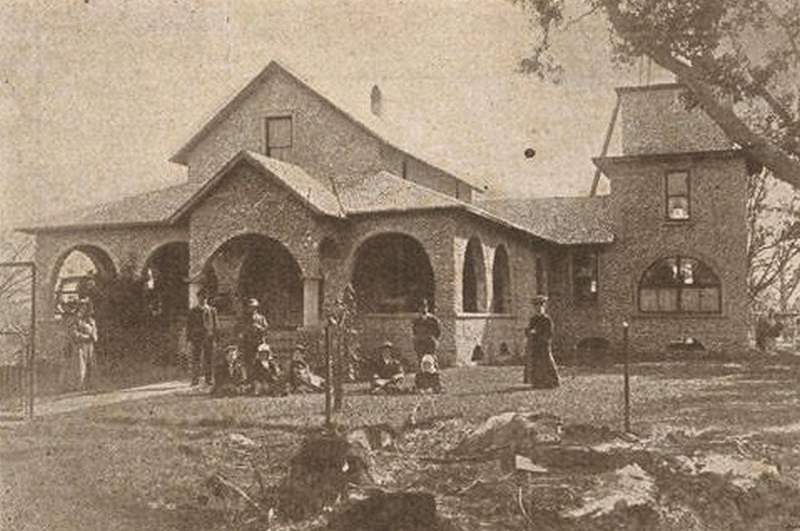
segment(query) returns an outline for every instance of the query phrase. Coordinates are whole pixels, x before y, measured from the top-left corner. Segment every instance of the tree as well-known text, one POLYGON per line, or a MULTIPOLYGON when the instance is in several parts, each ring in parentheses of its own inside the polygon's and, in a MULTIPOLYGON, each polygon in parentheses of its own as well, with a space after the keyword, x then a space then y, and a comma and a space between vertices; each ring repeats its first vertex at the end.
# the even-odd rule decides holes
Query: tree
POLYGON ((328 315, 328 322, 335 337, 336 353, 334 360, 333 372, 334 410, 340 411, 343 404, 343 384, 345 380, 351 381, 355 379, 356 374, 360 361, 360 349, 357 326, 358 317, 355 291, 351 284, 347 284, 328 315))
POLYGON ((784 183, 777 182, 767 170, 751 176, 748 182, 747 220, 748 224, 748 293, 754 306, 767 307, 779 306, 784 312, 800 285, 800 209, 800 192, 784 183))
MULTIPOLYGON (((27 322, 30 317, 31 275, 29 267, 0 267, 0 329, 9 328, 19 331, 27 328, 27 322)), ((14 233, 0 234, 0 262, 17 262, 31 260, 33 252, 33 239, 14 233)))
POLYGON ((642 56, 676 75, 677 81, 689 87, 694 104, 699 105, 733 141, 746 150, 754 162, 770 169, 776 178, 800 188, 800 49, 800 2, 786 0, 575 0, 584 10, 583 15, 567 18, 564 0, 511 0, 527 12, 540 33, 532 53, 521 62, 521 70, 555 80, 562 69, 553 50, 554 33, 568 29, 587 17, 603 17, 607 24, 614 60, 621 64, 630 64, 642 56))

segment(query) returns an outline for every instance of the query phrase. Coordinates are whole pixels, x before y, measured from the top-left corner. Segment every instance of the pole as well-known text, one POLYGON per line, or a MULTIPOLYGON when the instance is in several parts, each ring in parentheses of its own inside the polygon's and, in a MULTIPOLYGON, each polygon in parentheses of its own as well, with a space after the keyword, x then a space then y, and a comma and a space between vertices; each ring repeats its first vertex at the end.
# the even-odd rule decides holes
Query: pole
POLYGON ((626 433, 630 432, 630 393, 629 370, 629 323, 626 321, 622 323, 623 329, 623 344, 624 366, 624 430, 626 433))
POLYGON ((31 273, 31 327, 30 348, 29 361, 30 359, 29 371, 30 375, 28 415, 29 420, 33 420, 34 414, 35 384, 35 373, 36 331, 36 266, 34 263, 30 263, 31 273))
POLYGON ((327 324, 325 328, 325 345, 326 367, 325 405, 326 428, 330 428, 332 424, 331 412, 332 400, 332 362, 331 325, 327 324))

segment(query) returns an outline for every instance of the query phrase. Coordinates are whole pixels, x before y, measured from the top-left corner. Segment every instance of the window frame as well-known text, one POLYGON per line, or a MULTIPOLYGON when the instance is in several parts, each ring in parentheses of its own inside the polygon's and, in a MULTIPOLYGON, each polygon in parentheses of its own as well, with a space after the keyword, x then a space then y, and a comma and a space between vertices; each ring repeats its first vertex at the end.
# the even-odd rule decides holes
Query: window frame
POLYGON ((291 151, 294 145, 294 117, 292 113, 283 113, 279 114, 269 115, 264 116, 264 152, 267 157, 272 157, 271 149, 279 149, 291 151), (270 121, 276 121, 279 120, 289 120, 289 146, 271 146, 270 143, 269 127, 270 121))
POLYGON ((590 246, 573 248, 571 260, 571 273, 572 291, 573 299, 576 304, 583 304, 590 305, 597 304, 599 300, 600 285, 599 272, 600 249, 590 246), (588 291, 591 295, 587 297, 579 295, 577 268, 577 256, 584 253, 594 255, 593 271, 591 272, 590 283, 593 279, 596 284, 594 292, 588 291))
POLYGON ((637 285, 637 309, 640 314, 647 315, 686 316, 711 316, 723 314, 723 283, 715 269, 709 266, 707 262, 693 256, 678 254, 662 257, 654 261, 642 272, 637 285), (680 277, 677 285, 658 284, 644 285, 645 276, 659 264, 674 258, 679 274, 683 270, 682 265, 684 260, 691 260, 704 267, 713 274, 717 283, 711 284, 707 283, 686 285, 680 277), (716 289, 716 310, 685 310, 682 303, 684 291, 688 289, 716 289), (675 310, 666 310, 662 309, 650 310, 643 309, 642 302, 642 289, 661 290, 675 290, 675 310))
POLYGON ((664 213, 666 221, 673 222, 686 222, 692 220, 692 215, 691 172, 687 169, 672 169, 666 171, 664 175, 664 213), (669 187, 669 181, 670 175, 681 174, 686 175, 686 191, 685 195, 681 194, 670 194, 669 187), (687 214, 685 218, 676 218, 671 216, 670 207, 670 198, 682 198, 685 197, 687 206, 687 214))

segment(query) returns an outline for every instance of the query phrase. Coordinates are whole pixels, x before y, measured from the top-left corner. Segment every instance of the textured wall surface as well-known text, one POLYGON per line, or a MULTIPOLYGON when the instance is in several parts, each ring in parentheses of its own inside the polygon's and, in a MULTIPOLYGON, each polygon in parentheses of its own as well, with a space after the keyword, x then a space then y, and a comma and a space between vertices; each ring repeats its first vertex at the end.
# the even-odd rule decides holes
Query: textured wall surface
MULTIPOLYGON (((223 119, 188 154, 188 174, 191 181, 204 180, 210 177, 239 151, 245 149, 266 154, 266 140, 265 125, 267 117, 292 116, 292 149, 286 160, 299 166, 318 179, 325 180, 330 176, 369 173, 385 170, 401 177, 403 162, 406 158, 407 178, 449 195, 456 195, 456 179, 436 168, 406 156, 399 150, 386 144, 368 132, 330 104, 283 72, 279 70, 262 82, 242 103, 223 119)), ((462 185, 461 196, 466 195, 462 185)))
MULTIPOLYGON (((574 301, 570 275, 561 274, 553 309, 559 321, 561 348, 570 348, 584 337, 599 336, 609 338, 618 348, 622 335, 621 322, 626 319, 631 323, 630 336, 632 348, 641 351, 661 350, 671 341, 689 337, 700 340, 709 350, 741 349, 747 342, 746 236, 745 204, 746 200, 746 168, 743 158, 683 157, 665 161, 641 160, 620 165, 610 175, 617 242, 603 249, 599 264, 599 297, 596 304, 580 305, 574 301), (676 255, 695 257, 711 267, 722 282, 722 312, 717 315, 694 315, 646 314, 638 311, 638 282, 645 270, 658 259, 676 255), (691 220, 678 222, 665 220, 665 172, 688 169, 691 175, 691 220)), ((570 271, 570 251, 562 249, 553 265, 554 271, 570 271)))

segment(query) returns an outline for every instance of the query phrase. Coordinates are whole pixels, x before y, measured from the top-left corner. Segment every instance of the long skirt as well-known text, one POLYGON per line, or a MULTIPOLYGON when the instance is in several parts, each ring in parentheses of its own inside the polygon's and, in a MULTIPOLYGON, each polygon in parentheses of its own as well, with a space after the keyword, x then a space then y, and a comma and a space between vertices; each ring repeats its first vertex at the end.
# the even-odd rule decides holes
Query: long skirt
POLYGON ((532 384, 535 389, 550 389, 559 387, 559 378, 556 365, 549 345, 535 346, 529 350, 524 382, 532 384))

